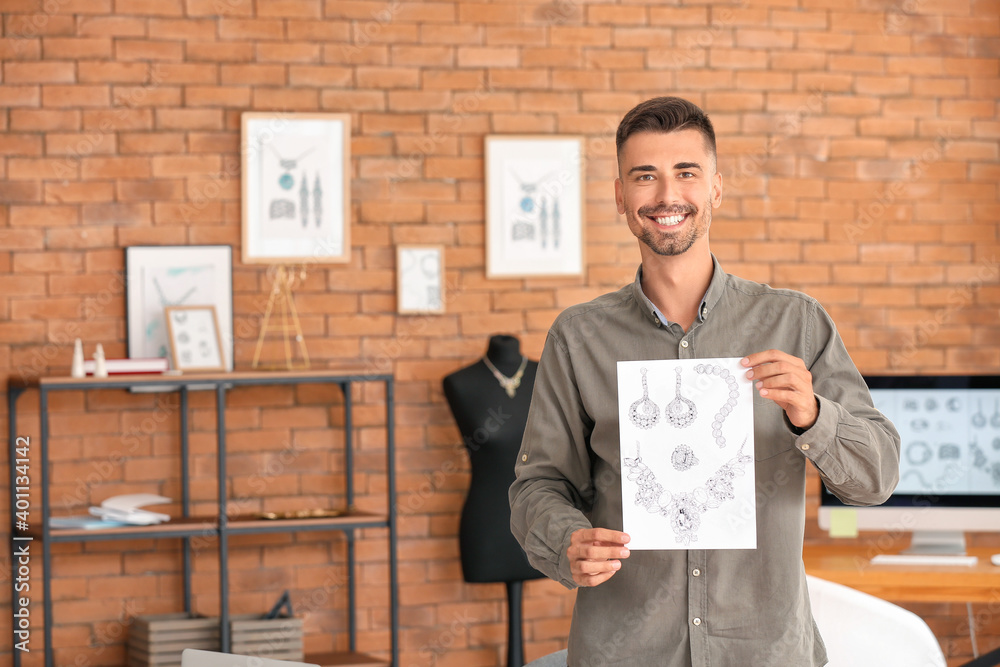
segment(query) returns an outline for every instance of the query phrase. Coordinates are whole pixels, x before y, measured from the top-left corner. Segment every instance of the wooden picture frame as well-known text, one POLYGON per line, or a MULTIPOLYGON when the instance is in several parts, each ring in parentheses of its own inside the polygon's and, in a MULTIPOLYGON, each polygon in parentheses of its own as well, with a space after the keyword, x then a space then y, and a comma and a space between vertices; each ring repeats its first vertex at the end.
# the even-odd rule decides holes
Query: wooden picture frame
POLYGON ((242 259, 245 264, 262 264, 347 263, 351 255, 350 232, 351 114, 321 113, 266 113, 248 112, 241 115, 242 167, 242 259))
POLYGON ((233 370, 233 330, 232 248, 228 246, 129 246, 125 250, 128 357, 134 358, 169 357, 169 342, 163 310, 171 306, 213 306, 216 312, 226 370, 233 370))
POLYGON ((191 372, 224 371, 225 367, 222 349, 222 341, 219 331, 218 321, 214 306, 173 306, 164 309, 164 318, 167 326, 171 361, 174 371, 191 372))
POLYGON ((444 277, 444 247, 439 245, 398 245, 397 250, 397 312, 402 313, 445 313, 444 277))
POLYGON ((583 136, 494 135, 486 137, 484 146, 486 213, 486 278, 502 278, 544 276, 583 276, 584 270, 585 188, 583 136))

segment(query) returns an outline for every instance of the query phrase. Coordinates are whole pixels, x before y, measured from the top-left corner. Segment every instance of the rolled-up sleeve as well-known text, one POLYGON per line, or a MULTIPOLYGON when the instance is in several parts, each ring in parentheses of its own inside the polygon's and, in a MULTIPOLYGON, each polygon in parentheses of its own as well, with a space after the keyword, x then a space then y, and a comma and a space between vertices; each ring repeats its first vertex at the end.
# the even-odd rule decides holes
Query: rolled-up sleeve
POLYGON ((570 588, 575 587, 566 554, 573 531, 592 526, 585 513, 593 501, 591 462, 588 444, 593 421, 583 408, 567 347, 557 334, 550 331, 540 360, 521 448, 515 468, 516 478, 510 489, 511 531, 524 549, 531 564, 544 574, 570 588))
POLYGON ((817 313, 810 318, 809 347, 816 352, 809 367, 813 381, 813 388, 819 402, 819 415, 815 424, 796 438, 796 447, 815 464, 827 488, 844 503, 852 505, 875 505, 884 502, 896 487, 899 477, 900 438, 893 424, 873 406, 869 390, 850 357, 830 317, 818 304, 814 304, 817 313))

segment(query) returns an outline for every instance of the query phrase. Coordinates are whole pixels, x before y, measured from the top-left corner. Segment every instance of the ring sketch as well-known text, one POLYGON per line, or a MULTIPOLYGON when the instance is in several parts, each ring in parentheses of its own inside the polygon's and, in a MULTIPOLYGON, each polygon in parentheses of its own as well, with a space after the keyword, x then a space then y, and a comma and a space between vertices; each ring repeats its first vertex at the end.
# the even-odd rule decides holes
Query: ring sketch
POLYGON ((631 549, 731 549, 756 547, 755 487, 753 455, 753 391, 738 358, 695 360, 651 360, 618 362, 619 423, 621 450, 623 530, 631 535, 631 549), (658 407, 655 398, 673 397, 663 408, 658 407), (736 452, 726 446, 728 442, 740 443, 736 452), (636 397, 638 386, 643 388, 641 399, 636 397), (659 419, 661 409, 665 418, 659 419))

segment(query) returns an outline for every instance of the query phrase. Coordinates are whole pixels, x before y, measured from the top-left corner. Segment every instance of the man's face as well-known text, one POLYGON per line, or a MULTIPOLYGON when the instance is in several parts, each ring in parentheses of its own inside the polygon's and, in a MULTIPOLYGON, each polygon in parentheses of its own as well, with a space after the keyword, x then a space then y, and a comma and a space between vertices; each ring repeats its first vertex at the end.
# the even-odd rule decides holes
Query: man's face
POLYGON ((712 219, 712 209, 720 206, 722 198, 722 176, 716 172, 715 161, 701 132, 695 129, 684 129, 667 133, 657 132, 640 132, 629 137, 622 148, 620 159, 620 176, 615 182, 616 202, 619 214, 624 214, 632 234, 658 255, 680 255, 701 240, 707 244, 707 235, 712 219))

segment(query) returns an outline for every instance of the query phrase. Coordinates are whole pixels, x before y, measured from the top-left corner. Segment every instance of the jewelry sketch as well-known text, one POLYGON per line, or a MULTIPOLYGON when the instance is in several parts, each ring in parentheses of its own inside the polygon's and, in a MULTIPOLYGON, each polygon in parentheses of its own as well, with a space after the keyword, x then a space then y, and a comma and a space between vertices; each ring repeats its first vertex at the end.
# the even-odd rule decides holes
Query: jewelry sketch
POLYGON ((443 255, 444 251, 443 246, 423 246, 399 245, 397 249, 397 310, 401 313, 444 313, 443 255))
POLYGON ((753 391, 738 358, 696 360, 651 360, 618 362, 618 381, 620 442, 635 443, 634 457, 630 447, 621 448, 623 530, 631 535, 630 548, 637 549, 718 549, 756 548, 755 486, 753 456, 753 391), (664 424, 660 424, 659 407, 653 398, 672 394, 672 400, 663 408, 664 424), (743 439, 738 452, 725 451, 726 437, 743 439), (644 391, 636 400, 635 391, 640 382, 644 391), (683 443, 676 429, 683 429, 683 443))
POLYGON ((694 421, 697 416, 697 407, 691 400, 686 398, 681 395, 681 367, 675 369, 676 374, 675 397, 666 407, 666 418, 672 425, 678 428, 683 428, 688 426, 694 421))
MULTIPOLYGON (((680 471, 684 471, 688 470, 700 462, 691 447, 685 444, 681 444, 676 447, 671 455, 671 463, 674 469, 680 471)), ((637 446, 637 458, 638 456, 638 444, 637 446)))
POLYGON ((624 458, 624 464, 628 469, 627 478, 638 486, 635 496, 635 504, 644 508, 647 512, 661 515, 669 520, 677 542, 686 546, 698 541, 698 531, 701 525, 701 515, 736 498, 733 481, 736 477, 745 475, 745 467, 753 458, 743 453, 748 437, 743 442, 735 457, 723 464, 703 485, 690 492, 679 492, 675 494, 665 490, 657 480, 656 475, 642 460, 637 442, 635 458, 624 458))
POLYGON ((978 428, 984 428, 988 420, 982 410, 982 403, 981 398, 978 402, 978 411, 972 416, 971 421, 972 425, 978 428))
POLYGON ((659 409, 657 405, 650 400, 648 396, 647 369, 641 368, 643 393, 641 398, 632 403, 629 409, 629 418, 632 423, 639 428, 644 430, 652 428, 658 422, 659 416, 659 409))
POLYGON ((242 215, 244 262, 253 263, 295 264, 306 258, 311 262, 336 263, 350 261, 350 115, 344 114, 311 113, 287 114, 247 112, 242 114, 242 146, 241 157, 243 198, 242 215))
POLYGON ((583 228, 584 212, 583 137, 488 136, 484 144, 485 159, 487 227, 487 277, 543 275, 580 275, 583 269, 583 228))
POLYGON ((694 369, 696 373, 707 375, 711 374, 722 378, 727 384, 729 390, 728 399, 715 416, 712 426, 712 434, 719 448, 724 448, 727 444, 722 432, 722 424, 737 405, 739 390, 736 380, 728 370, 716 365, 698 364, 694 369))

